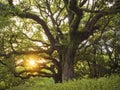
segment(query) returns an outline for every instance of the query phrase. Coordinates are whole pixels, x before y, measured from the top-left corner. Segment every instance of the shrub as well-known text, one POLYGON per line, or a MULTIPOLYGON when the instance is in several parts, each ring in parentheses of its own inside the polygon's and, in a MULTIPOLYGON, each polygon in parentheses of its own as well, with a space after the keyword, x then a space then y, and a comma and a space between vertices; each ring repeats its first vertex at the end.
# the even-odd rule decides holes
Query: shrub
POLYGON ((10 90, 120 90, 120 77, 115 75, 113 75, 113 76, 105 78, 105 77, 97 79, 87 79, 75 80, 67 82, 55 84, 54 83, 50 83, 50 82, 48 79, 49 85, 46 80, 45 83, 40 85, 41 84, 37 84, 37 83, 33 85, 28 85, 30 84, 26 85, 25 84, 20 86, 19 86, 9 89, 10 90))

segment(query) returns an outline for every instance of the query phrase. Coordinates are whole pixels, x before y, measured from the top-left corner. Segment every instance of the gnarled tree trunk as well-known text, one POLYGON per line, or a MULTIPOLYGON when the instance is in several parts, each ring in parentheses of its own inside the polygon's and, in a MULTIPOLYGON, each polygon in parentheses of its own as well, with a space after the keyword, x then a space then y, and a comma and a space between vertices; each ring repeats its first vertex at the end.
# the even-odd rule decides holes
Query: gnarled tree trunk
POLYGON ((76 51, 76 44, 75 43, 71 41, 68 47, 67 52, 65 56, 64 65, 63 63, 63 68, 62 79, 63 81, 67 81, 73 78, 74 78, 74 65, 73 67, 74 63, 74 59, 76 51))

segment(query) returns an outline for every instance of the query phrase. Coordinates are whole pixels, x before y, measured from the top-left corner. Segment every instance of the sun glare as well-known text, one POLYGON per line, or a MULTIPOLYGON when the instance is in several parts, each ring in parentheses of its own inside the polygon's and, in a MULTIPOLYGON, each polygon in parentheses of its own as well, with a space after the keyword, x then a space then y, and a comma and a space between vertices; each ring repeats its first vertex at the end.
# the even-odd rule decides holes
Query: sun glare
POLYGON ((37 64, 36 59, 32 58, 29 58, 26 62, 26 68, 30 69, 34 69, 38 67, 38 62, 37 64))
POLYGON ((29 64, 32 66, 35 66, 36 64, 34 60, 29 60, 29 64))
POLYGON ((26 69, 31 70, 35 70, 39 69, 40 66, 46 63, 46 60, 36 55, 30 55, 28 56, 27 56, 24 64, 26 69))
POLYGON ((36 62, 43 64, 41 63, 45 63, 47 62, 43 59, 39 60, 36 62))
POLYGON ((38 68, 38 64, 37 64, 36 60, 32 59, 28 59, 25 65, 26 65, 26 69, 36 70, 34 69, 38 68))

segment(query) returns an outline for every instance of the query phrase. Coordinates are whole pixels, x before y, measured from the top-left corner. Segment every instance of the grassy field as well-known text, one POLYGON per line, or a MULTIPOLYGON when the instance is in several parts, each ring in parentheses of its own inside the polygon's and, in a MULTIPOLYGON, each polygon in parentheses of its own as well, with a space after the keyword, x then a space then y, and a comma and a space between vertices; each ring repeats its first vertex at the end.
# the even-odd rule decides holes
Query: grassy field
POLYGON ((24 85, 21 85, 7 90, 120 90, 120 77, 118 76, 112 76, 110 77, 105 78, 105 77, 97 79, 87 79, 75 80, 67 82, 60 84, 62 83, 56 84, 54 84, 53 81, 49 81, 51 80, 47 81, 47 80, 43 82, 41 80, 39 84, 37 80, 36 84, 34 80, 33 83, 31 79, 31 83, 29 80, 29 83, 25 83, 24 85))

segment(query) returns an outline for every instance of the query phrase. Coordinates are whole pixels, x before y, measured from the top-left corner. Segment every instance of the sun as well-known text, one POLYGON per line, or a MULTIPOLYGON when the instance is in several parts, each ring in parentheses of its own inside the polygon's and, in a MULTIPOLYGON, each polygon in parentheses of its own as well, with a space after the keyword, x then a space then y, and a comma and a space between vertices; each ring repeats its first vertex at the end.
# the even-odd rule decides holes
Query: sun
POLYGON ((29 60, 29 64, 32 66, 35 66, 36 64, 35 60, 29 60))
POLYGON ((29 58, 28 63, 29 68, 34 69, 32 68, 37 68, 38 66, 38 62, 37 64, 36 60, 32 59, 30 59, 29 58))
POLYGON ((28 69, 33 69, 31 70, 38 68, 38 62, 37 64, 36 59, 32 58, 30 58, 26 60, 25 67, 28 69))
POLYGON ((39 56, 35 55, 30 55, 25 57, 25 61, 24 64, 26 69, 29 70, 37 70, 41 67, 40 66, 45 64, 46 62, 47 61, 39 56))

